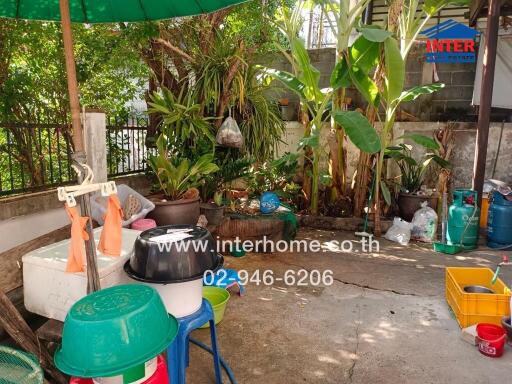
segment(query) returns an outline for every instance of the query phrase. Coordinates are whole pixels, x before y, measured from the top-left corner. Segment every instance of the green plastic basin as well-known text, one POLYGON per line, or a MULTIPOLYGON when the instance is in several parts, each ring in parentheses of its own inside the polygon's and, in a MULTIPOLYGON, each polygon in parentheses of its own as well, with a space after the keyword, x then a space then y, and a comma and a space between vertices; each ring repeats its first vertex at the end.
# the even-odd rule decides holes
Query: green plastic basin
MULTIPOLYGON (((215 324, 218 324, 223 319, 228 302, 230 297, 230 293, 226 289, 217 287, 209 286, 203 286, 203 298, 209 301, 212 306, 214 312, 214 316, 215 324)), ((209 328, 209 321, 200 327, 203 328, 209 328)))
POLYGON ((112 287, 91 294, 83 298, 73 305, 65 318, 61 346, 55 354, 55 365, 64 373, 73 376, 85 378, 106 377, 122 374, 126 371, 153 358, 166 349, 176 336, 178 329, 178 323, 174 317, 168 313, 158 293, 151 287, 139 284, 132 284, 112 287))

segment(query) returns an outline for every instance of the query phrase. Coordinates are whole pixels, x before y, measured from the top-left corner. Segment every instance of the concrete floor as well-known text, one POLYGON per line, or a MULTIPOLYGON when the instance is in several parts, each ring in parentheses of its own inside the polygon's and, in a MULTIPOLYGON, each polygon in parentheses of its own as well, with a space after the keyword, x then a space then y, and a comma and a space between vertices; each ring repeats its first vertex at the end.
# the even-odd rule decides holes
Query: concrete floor
MULTIPOLYGON (((331 240, 355 240, 351 233, 301 229, 298 238, 319 240, 323 242, 324 252, 313 253, 249 254, 242 258, 226 257, 226 266, 239 270, 255 271, 274 270, 274 277, 282 277, 287 269, 333 270, 334 282, 331 286, 287 286, 281 282, 268 286, 249 283, 245 297, 232 296, 223 322, 218 326, 219 338, 222 356, 231 366, 239 383, 337 383, 509 383, 512 370, 512 346, 501 359, 487 358, 461 339, 459 327, 444 299, 444 282, 445 266, 486 266, 492 269, 504 253, 491 252, 484 247, 477 251, 451 256, 433 252, 429 247, 414 243, 406 247, 381 239, 379 253, 343 253, 332 246, 331 240)), ((214 382, 210 356, 196 347, 191 347, 191 365, 188 371, 188 383, 201 384, 214 382)), ((194 336, 204 341, 208 340, 208 332, 201 330, 195 332, 194 336)), ((512 269, 503 273, 501 277, 509 284, 512 279, 512 269)))

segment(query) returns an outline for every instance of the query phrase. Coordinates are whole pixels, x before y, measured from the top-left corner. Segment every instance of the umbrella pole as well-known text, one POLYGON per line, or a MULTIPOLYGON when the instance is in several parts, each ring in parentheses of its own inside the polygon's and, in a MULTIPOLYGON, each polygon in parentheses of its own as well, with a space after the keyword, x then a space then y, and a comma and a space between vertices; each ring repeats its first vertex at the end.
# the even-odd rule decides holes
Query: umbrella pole
MULTIPOLYGON (((69 0, 59 0, 66 67, 68 90, 69 96, 73 130, 72 135, 74 150, 72 157, 74 162, 81 164, 86 163, 86 156, 84 149, 83 135, 81 122, 75 62, 73 50, 73 44, 69 4, 69 0)), ((87 292, 90 293, 101 289, 99 275, 97 266, 96 249, 93 232, 92 223, 90 219, 87 223, 86 228, 89 238, 85 244, 87 263, 87 292)), ((90 217, 90 198, 87 193, 80 198, 80 203, 82 215, 90 217)), ((82 171, 82 176, 86 173, 82 171)))

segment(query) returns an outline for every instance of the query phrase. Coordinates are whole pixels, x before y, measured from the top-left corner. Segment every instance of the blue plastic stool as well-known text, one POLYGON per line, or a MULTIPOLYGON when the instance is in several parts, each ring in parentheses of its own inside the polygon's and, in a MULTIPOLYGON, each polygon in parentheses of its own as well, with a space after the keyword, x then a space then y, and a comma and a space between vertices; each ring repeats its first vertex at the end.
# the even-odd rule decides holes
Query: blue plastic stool
POLYGON ((211 305, 207 300, 203 299, 202 306, 197 312, 185 317, 177 318, 179 325, 179 330, 177 336, 167 349, 168 369, 169 373, 170 383, 175 384, 185 384, 186 370, 189 364, 189 334, 194 330, 199 328, 207 322, 209 322, 212 348, 214 352, 213 357, 214 368, 215 372, 216 384, 222 384, 220 362, 213 311, 211 305))

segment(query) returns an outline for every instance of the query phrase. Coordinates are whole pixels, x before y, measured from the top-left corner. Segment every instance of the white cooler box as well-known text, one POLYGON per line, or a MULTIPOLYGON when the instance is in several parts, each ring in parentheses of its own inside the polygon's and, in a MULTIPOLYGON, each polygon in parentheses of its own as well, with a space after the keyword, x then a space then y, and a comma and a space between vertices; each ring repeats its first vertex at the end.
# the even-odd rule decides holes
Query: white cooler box
MULTIPOLYGON (((86 272, 72 273, 65 273, 69 248, 70 240, 66 240, 46 246, 31 252, 23 256, 24 305, 28 311, 53 319, 64 321, 67 313, 73 304, 87 294, 87 281, 86 272)), ((124 271, 123 266, 130 256, 136 239, 140 231, 122 228, 122 247, 121 256, 116 258, 103 255, 97 250, 99 275, 102 289, 125 283, 132 283, 124 271)), ((97 246, 102 228, 96 228, 93 232, 97 246)))

